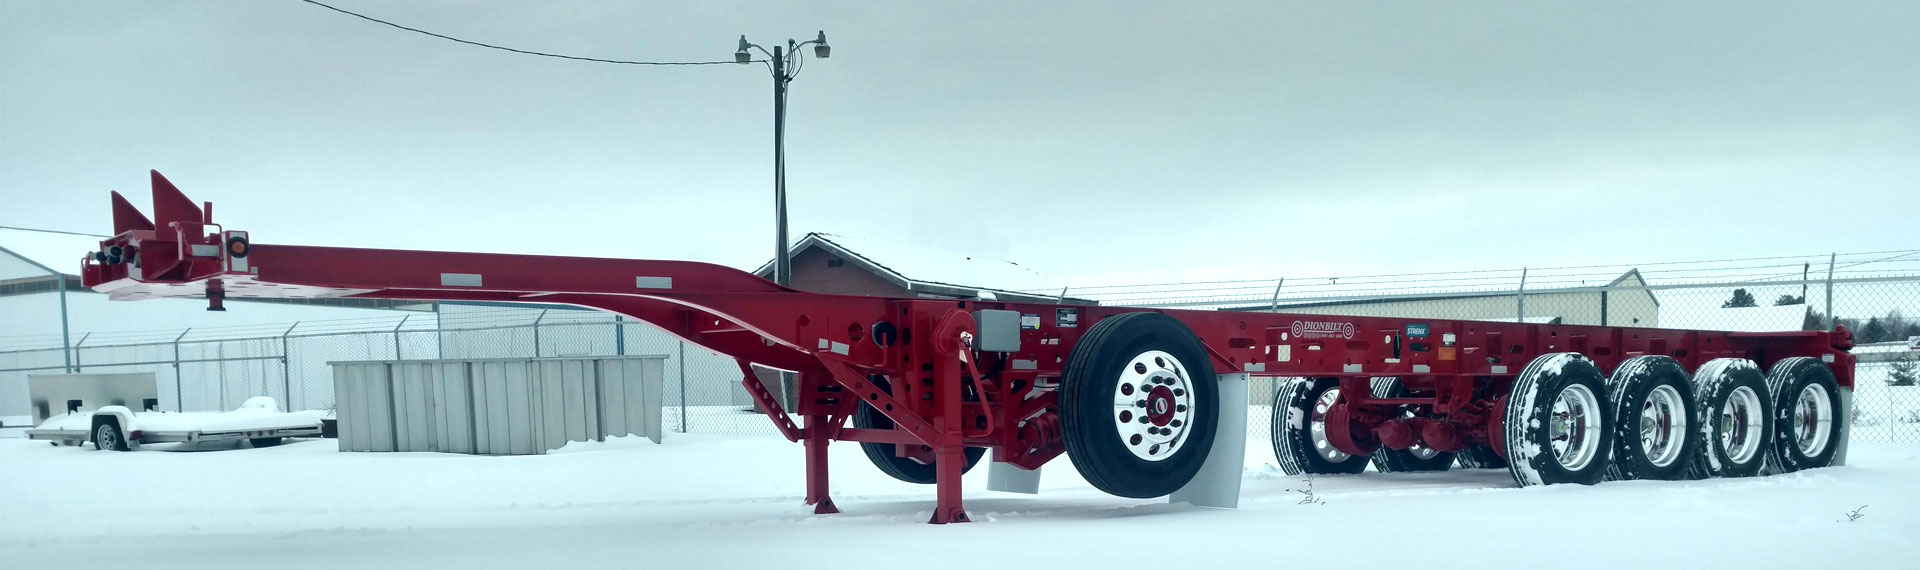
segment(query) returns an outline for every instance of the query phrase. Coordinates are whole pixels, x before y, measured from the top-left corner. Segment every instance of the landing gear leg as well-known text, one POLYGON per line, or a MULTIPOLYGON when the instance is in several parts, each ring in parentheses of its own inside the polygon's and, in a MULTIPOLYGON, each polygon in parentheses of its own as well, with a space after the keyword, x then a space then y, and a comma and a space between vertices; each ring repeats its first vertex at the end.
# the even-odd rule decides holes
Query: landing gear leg
POLYGON ((840 512, 828 495, 829 483, 829 460, 827 452, 830 441, 827 437, 828 423, 828 416, 824 414, 810 414, 805 417, 805 436, 806 504, 815 505, 815 514, 834 514, 840 512))

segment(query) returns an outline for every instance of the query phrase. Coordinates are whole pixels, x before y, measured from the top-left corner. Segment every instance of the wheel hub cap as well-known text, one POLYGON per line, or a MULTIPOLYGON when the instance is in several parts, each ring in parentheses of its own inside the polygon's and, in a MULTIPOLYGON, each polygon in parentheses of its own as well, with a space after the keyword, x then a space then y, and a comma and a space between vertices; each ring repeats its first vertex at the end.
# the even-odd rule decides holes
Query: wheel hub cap
POLYGON ((1550 443, 1556 459, 1561 466, 1570 471, 1579 471, 1587 467, 1600 452, 1601 432, 1600 414, 1603 413, 1594 392, 1583 384, 1568 384, 1556 397, 1552 405, 1549 426, 1550 443))
POLYGON ((1168 352, 1155 350, 1142 353, 1129 360, 1116 379, 1113 414, 1115 429, 1127 449, 1137 457, 1150 461, 1160 461, 1170 457, 1186 443, 1195 410, 1186 366, 1168 352))
POLYGON ((1326 390, 1314 403, 1309 420, 1309 434, 1315 452, 1323 459, 1331 463, 1343 462, 1353 456, 1336 448, 1329 438, 1327 428, 1327 415, 1338 399, 1341 390, 1337 387, 1326 390))
POLYGON ((1641 448, 1650 462, 1656 466, 1663 467, 1671 465, 1680 458, 1687 424, 1683 401, 1678 391, 1671 386, 1663 384, 1655 387, 1649 394, 1641 410, 1640 423, 1641 448))
POLYGON ((1824 451, 1830 440, 1833 417, 1830 395, 1825 386, 1818 384, 1807 384, 1798 394, 1794 408, 1794 432, 1796 446, 1803 455, 1810 456, 1818 455, 1824 451))
POLYGON ((1750 387, 1740 386, 1731 393, 1720 415, 1720 442, 1729 459, 1736 463, 1747 463, 1758 453, 1760 446, 1762 422, 1760 398, 1750 387))

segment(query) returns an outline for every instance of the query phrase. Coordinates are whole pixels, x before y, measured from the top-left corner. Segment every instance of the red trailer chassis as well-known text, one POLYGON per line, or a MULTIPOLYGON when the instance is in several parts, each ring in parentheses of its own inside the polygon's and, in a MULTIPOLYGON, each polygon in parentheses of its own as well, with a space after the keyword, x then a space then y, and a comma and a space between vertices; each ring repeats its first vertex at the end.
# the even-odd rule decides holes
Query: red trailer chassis
MULTIPOLYGON (((1852 388, 1851 336, 1844 330, 1746 333, 1422 319, 1355 317, 825 295, 792 290, 728 267, 692 262, 358 249, 257 244, 212 222, 212 203, 198 206, 154 171, 152 222, 117 193, 112 194, 114 234, 82 264, 84 284, 117 300, 203 296, 218 311, 227 297, 334 297, 556 303, 596 308, 638 319, 740 362, 745 387, 788 439, 805 444, 807 501, 820 513, 837 512, 827 493, 827 447, 832 440, 887 444, 899 466, 929 466, 938 499, 932 523, 965 522, 959 483, 971 447, 992 449, 995 460, 1033 470, 1071 448, 1093 484, 1121 496, 1158 496, 1187 482, 1204 459, 1218 416, 1215 374, 1310 378, 1326 401, 1304 407, 1276 401, 1276 436, 1307 428, 1287 410, 1309 412, 1317 442, 1356 457, 1387 449, 1453 453, 1477 448, 1510 458, 1507 433, 1516 378, 1549 383, 1547 375, 1578 376, 1586 368, 1617 371, 1632 358, 1655 356, 1695 371, 1718 359, 1738 359, 1766 369, 1790 359, 1814 359, 1836 389, 1852 388), (797 409, 785 410, 756 378, 749 363, 797 373, 797 409), (1399 379, 1391 394, 1374 389, 1380 378, 1399 379), (1017 332, 996 320, 1018 314, 1017 332), (868 427, 847 426, 861 412, 868 427)), ((1578 416, 1555 399, 1547 419, 1578 416)), ((1597 418, 1577 433, 1605 435, 1597 418)))

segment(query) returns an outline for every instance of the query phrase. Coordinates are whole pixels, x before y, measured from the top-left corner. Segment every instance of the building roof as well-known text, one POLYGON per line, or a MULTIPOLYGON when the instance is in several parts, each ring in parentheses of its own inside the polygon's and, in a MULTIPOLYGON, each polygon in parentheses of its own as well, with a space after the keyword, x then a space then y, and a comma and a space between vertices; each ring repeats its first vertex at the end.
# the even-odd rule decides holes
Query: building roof
POLYGON ((105 238, 100 237, 42 232, 0 228, 0 254, 0 279, 36 277, 45 276, 45 272, 33 265, 37 264, 66 275, 77 276, 84 256, 98 249, 99 242, 105 238))
MULTIPOLYGON (((906 289, 956 297, 981 297, 983 292, 996 299, 1026 302, 1054 302, 1096 304, 1089 300, 1016 291, 1006 288, 1012 286, 1052 286, 1064 288, 1064 283, 1017 263, 990 257, 841 235, 814 232, 806 234, 789 249, 789 256, 795 256, 811 248, 818 248, 906 289)), ((770 260, 753 272, 761 278, 770 278, 773 264, 770 260)))
POLYGON ((1744 332, 1773 332, 1802 330, 1810 307, 1804 303, 1795 305, 1743 307, 1737 308, 1707 308, 1689 311, 1674 311, 1660 315, 1660 324, 1663 328, 1744 332))
MULTIPOLYGON (((1349 297, 1337 297, 1338 292, 1322 286, 1320 291, 1329 291, 1311 300, 1295 300, 1279 299, 1277 305, 1272 303, 1251 306, 1223 307, 1218 310, 1233 311, 1264 311, 1321 307, 1396 303, 1426 301, 1517 296, 1517 291, 1478 291, 1460 292, 1357 295, 1349 297)), ((1660 305, 1659 300, 1645 282, 1637 269, 1631 269, 1603 286, 1536 289, 1531 288, 1525 289, 1526 295, 1537 295, 1559 293, 1596 292, 1603 289, 1630 287, 1639 289, 1651 299, 1656 307, 1660 305)), ((1360 289, 1379 286, 1371 284, 1359 284, 1354 287, 1360 289)))

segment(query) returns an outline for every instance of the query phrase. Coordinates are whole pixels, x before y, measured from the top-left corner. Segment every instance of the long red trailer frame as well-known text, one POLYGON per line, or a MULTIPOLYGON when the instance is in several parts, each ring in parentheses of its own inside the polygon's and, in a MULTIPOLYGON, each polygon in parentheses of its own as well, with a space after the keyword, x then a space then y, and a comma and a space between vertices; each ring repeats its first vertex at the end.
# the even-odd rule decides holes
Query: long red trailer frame
POLYGON ((1662 355, 1693 371, 1717 359, 1745 359, 1764 369, 1795 356, 1821 360, 1840 389, 1852 388, 1851 338, 1844 330, 1749 333, 1471 321, 1160 309, 829 295, 788 289, 735 269, 696 262, 411 251, 257 244, 212 222, 212 204, 197 205, 154 171, 152 222, 118 193, 112 195, 114 234, 82 264, 84 285, 121 300, 167 297, 206 297, 214 310, 227 298, 365 297, 394 299, 558 303, 599 309, 638 319, 740 362, 744 385, 789 440, 805 443, 807 502, 823 513, 836 511, 827 494, 827 445, 834 440, 894 445, 894 456, 932 467, 937 499, 934 523, 966 521, 958 484, 971 448, 992 448, 996 460, 1032 470, 1067 451, 1120 456, 1088 480, 1115 494, 1155 497, 1193 477, 1190 469, 1151 456, 1204 453, 1216 416, 1213 374, 1321 378, 1342 390, 1313 416, 1337 436, 1322 438, 1344 452, 1364 455, 1382 444, 1403 449, 1415 441, 1451 452, 1478 444, 1507 457, 1501 437, 1508 393, 1526 365, 1556 353, 1578 353, 1600 370, 1614 370, 1633 357, 1662 355), (798 373, 796 409, 786 411, 752 373, 749 364, 798 373), (1436 443, 1384 425, 1401 419, 1401 410, 1444 428, 1436 443), (1119 418, 1103 425, 1077 409, 1102 406, 1121 408, 1119 418), (1398 378, 1402 392, 1377 396, 1368 386, 1373 378, 1398 378), (1136 313, 1168 317, 1136 317, 1102 332, 1100 323, 1136 313), (849 427, 863 403, 875 414, 860 427, 849 427), (997 318, 1018 315, 1017 342, 997 318), (1095 344, 1129 354, 1103 357, 1095 344), (1139 378, 1108 378, 1131 367, 1139 378), (1074 392, 1073 384, 1106 384, 1074 392), (996 318, 988 331, 977 319, 996 318), (1003 348, 975 346, 989 340, 1003 348))

